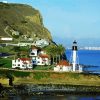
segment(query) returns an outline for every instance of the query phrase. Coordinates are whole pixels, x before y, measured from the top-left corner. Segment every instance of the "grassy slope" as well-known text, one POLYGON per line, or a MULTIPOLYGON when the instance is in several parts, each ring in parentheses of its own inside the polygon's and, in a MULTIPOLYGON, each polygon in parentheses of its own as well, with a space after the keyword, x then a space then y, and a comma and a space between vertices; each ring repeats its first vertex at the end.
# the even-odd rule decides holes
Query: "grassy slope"
POLYGON ((3 71, 5 70, 1 71, 0 72, 1 75, 9 73, 13 76, 15 77, 14 80, 14 84, 30 83, 35 84, 68 84, 77 85, 81 85, 96 86, 100 86, 100 76, 92 75, 80 74, 82 73, 78 74, 80 73, 68 73, 70 72, 62 73, 53 72, 51 71, 52 72, 42 71, 35 71, 31 72, 27 71, 29 72, 25 71, 24 72, 22 71, 3 71))

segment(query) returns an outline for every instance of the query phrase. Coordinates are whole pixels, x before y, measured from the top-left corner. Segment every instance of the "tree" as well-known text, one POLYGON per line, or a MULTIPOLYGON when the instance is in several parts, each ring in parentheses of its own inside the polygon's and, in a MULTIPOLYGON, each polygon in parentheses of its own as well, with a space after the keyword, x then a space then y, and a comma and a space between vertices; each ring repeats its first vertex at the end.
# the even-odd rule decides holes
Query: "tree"
POLYGON ((29 55, 29 48, 30 50, 29 46, 21 47, 17 46, 16 45, 13 49, 15 53, 15 58, 26 57, 30 56, 29 55))
POLYGON ((59 44, 61 45, 55 46, 57 45, 50 45, 44 48, 44 49, 50 57, 51 59, 51 64, 54 64, 58 62, 63 58, 62 55, 63 55, 65 51, 65 47, 64 49, 63 45, 59 44), (58 60, 58 58, 59 58, 59 59, 58 60))
POLYGON ((61 44, 60 43, 57 47, 57 54, 59 57, 58 63, 61 59, 63 59, 62 55, 63 55, 65 51, 65 47, 61 44))
POLYGON ((43 48, 49 56, 51 60, 51 64, 54 64, 54 60, 56 53, 55 49, 55 45, 50 45, 48 46, 47 46, 43 48))

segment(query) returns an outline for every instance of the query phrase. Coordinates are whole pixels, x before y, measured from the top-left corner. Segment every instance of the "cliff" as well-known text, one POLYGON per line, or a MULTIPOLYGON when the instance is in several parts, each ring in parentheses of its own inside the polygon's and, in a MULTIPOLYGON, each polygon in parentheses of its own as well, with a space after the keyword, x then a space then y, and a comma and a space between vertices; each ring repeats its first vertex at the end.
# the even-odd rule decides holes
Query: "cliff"
POLYGON ((16 40, 23 40, 24 38, 24 37, 36 39, 37 38, 44 38, 49 40, 53 40, 52 39, 51 35, 47 28, 44 27, 43 23, 43 19, 39 11, 35 9, 28 5, 22 4, 12 4, 4 3, 0 2, 0 37, 12 37, 16 40))

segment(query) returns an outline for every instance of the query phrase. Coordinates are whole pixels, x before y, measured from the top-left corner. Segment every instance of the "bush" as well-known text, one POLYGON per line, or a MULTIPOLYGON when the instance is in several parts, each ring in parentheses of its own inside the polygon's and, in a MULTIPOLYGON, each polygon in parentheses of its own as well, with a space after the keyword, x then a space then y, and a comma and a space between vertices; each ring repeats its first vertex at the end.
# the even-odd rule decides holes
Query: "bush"
POLYGON ((14 71, 13 74, 14 76, 19 77, 26 77, 30 75, 30 72, 17 71, 14 71))

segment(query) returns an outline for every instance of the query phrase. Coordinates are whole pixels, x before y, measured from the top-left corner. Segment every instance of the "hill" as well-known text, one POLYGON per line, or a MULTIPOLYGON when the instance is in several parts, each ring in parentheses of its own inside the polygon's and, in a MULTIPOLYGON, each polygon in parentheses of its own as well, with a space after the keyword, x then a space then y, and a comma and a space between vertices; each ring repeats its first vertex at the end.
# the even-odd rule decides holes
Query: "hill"
POLYGON ((16 40, 22 40, 27 38, 25 37, 30 38, 34 38, 32 39, 40 38, 44 38, 49 40, 53 40, 52 39, 51 35, 47 28, 44 27, 43 23, 43 19, 39 11, 35 9, 28 5, 22 4, 12 4, 4 3, 0 2, 0 37, 12 37, 16 40))

